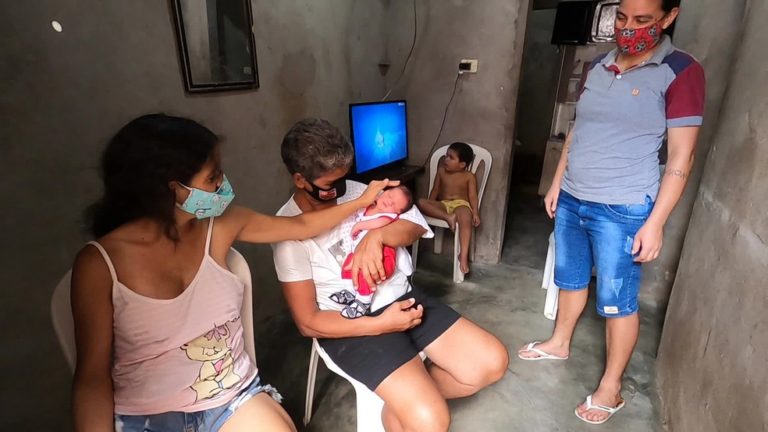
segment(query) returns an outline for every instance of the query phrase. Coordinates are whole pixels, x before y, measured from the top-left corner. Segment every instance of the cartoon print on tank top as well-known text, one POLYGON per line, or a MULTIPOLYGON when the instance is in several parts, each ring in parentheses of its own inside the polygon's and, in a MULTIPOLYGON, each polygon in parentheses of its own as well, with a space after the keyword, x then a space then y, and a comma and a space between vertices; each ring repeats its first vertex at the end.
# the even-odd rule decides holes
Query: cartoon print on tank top
MULTIPOLYGON (((202 363, 199 374, 190 387, 196 394, 195 402, 210 398, 227 389, 239 383, 241 379, 234 371, 234 361, 231 348, 228 343, 230 339, 231 333, 226 323, 215 327, 210 331, 183 345, 181 349, 185 351, 188 358, 202 363)), ((238 321, 238 318, 230 322, 238 321)))

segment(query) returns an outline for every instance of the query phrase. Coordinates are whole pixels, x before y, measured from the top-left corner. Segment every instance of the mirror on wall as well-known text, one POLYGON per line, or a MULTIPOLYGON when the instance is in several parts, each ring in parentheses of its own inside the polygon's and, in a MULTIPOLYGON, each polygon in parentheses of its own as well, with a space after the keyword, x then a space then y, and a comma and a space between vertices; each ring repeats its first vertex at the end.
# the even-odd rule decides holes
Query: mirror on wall
POLYGON ((252 33, 252 16, 250 0, 172 0, 182 70, 187 92, 204 92, 258 88, 259 83, 254 39, 252 33))

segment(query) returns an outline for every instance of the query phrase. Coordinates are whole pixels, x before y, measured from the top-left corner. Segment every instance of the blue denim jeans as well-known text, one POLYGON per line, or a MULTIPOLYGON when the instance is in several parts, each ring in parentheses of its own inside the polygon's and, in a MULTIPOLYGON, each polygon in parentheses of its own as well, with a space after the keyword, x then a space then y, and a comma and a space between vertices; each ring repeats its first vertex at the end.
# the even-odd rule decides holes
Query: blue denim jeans
POLYGON ((150 415, 115 415, 115 432, 217 432, 240 406, 252 397, 262 392, 266 392, 277 401, 281 403, 282 397, 272 386, 260 384, 260 378, 256 376, 253 381, 228 403, 222 406, 196 412, 172 412, 150 415))
POLYGON ((641 265, 635 262, 631 251, 635 235, 645 222, 653 209, 654 202, 647 196, 645 204, 612 205, 580 200, 561 189, 557 205, 555 221, 555 285, 564 290, 585 290, 590 282, 593 265, 597 273, 597 312, 602 316, 610 318, 629 316, 637 312, 638 308, 637 300, 641 281, 641 265))

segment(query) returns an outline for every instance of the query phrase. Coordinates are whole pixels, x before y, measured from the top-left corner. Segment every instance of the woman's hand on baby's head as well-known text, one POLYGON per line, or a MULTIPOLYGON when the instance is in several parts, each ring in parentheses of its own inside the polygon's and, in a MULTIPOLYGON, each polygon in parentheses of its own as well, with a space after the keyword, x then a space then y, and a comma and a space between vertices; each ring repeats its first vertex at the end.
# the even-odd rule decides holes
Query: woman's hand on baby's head
POLYGON ((361 203, 361 207, 366 207, 372 204, 377 198, 381 191, 388 187, 394 187, 399 185, 400 181, 386 179, 382 180, 375 180, 370 182, 365 192, 361 195, 359 199, 361 203))

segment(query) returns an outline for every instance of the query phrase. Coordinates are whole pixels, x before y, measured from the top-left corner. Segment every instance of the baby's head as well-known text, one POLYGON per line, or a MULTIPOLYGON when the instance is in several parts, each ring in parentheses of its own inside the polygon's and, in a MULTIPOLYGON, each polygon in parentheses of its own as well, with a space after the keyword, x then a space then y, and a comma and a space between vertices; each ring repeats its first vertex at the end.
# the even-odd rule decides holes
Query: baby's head
POLYGON ((401 214, 411 209, 414 203, 411 191, 406 187, 401 185, 393 188, 387 189, 379 195, 374 204, 375 210, 381 213, 390 213, 401 214))
POLYGON ((471 164, 474 159, 474 153, 472 149, 468 144, 461 142, 453 142, 448 148, 443 162, 445 168, 449 171, 463 171, 471 164))

